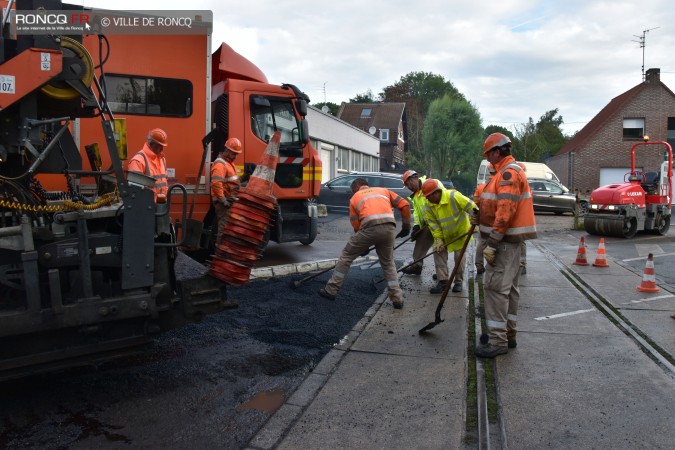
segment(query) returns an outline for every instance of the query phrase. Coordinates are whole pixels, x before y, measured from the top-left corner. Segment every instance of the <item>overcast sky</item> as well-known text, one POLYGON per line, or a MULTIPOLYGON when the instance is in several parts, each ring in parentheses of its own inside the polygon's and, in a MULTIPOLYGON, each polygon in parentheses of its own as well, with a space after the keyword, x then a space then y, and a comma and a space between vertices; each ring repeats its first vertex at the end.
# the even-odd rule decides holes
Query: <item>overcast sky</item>
POLYGON ((306 0, 194 0, 190 2, 169 0, 70 0, 69 3, 112 9, 142 10, 155 9, 190 9, 212 10, 214 15, 213 50, 223 41, 257 65, 273 84, 293 83, 306 92, 314 103, 326 100, 337 104, 369 89, 376 95, 386 86, 396 83, 402 76, 414 71, 432 72, 453 83, 479 110, 484 126, 495 124, 511 129, 532 117, 535 121, 548 110, 558 108, 565 121, 564 132, 572 133, 580 129, 611 100, 642 81, 643 50, 638 41, 647 29, 644 68, 661 68, 661 80, 675 91, 675 8, 668 0, 559 0, 511 0, 505 1, 461 0, 306 0))

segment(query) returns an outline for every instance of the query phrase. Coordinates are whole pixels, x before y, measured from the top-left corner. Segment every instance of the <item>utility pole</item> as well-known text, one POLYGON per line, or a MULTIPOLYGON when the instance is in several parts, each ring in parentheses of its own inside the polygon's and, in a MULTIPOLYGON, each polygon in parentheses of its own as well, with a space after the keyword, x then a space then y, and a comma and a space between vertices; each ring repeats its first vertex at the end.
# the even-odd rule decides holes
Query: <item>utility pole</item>
POLYGON ((645 79, 645 57, 646 37, 646 33, 652 30, 657 29, 661 27, 654 27, 654 28, 643 30, 642 35, 633 35, 639 40, 632 40, 633 42, 637 42, 642 50, 642 81, 646 80, 645 79))

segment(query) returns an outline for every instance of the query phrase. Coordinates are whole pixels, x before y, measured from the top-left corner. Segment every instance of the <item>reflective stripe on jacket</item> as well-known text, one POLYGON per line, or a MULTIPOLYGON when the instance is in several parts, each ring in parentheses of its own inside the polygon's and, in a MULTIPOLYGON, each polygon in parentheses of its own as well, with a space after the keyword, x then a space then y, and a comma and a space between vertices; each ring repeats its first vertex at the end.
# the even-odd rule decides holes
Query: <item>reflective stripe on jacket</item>
POLYGON ((473 199, 474 203, 478 206, 480 206, 480 197, 486 185, 485 183, 483 184, 478 185, 473 195, 473 199))
POLYGON ((142 149, 128 162, 128 171, 140 173, 155 179, 155 185, 153 189, 155 198, 157 198, 157 194, 162 194, 166 195, 168 192, 168 183, 166 167, 166 161, 163 154, 157 155, 148 147, 146 143, 142 149))
POLYGON ((350 220, 355 231, 373 225, 385 223, 391 223, 395 224, 395 218, 392 207, 395 207, 401 211, 402 219, 404 226, 410 227, 411 220, 410 205, 407 200, 401 197, 395 193, 385 188, 362 186, 352 197, 350 201, 350 220))
POLYGON ((428 202, 425 212, 426 219, 429 225, 430 230, 435 240, 443 240, 447 247, 448 251, 457 251, 461 249, 465 240, 461 236, 467 234, 470 228, 469 214, 475 207, 475 203, 470 199, 453 189, 449 190, 443 188, 441 198, 438 204, 428 202))
POLYGON ((425 214, 424 211, 428 202, 426 198, 423 194, 421 188, 422 184, 426 181, 426 176, 421 176, 423 177, 419 177, 419 190, 415 193, 408 197, 408 198, 412 204, 413 212, 413 225, 417 225, 421 228, 425 226, 426 224, 425 214))
POLYGON ((211 175, 211 196, 213 201, 221 200, 225 197, 229 197, 236 196, 240 187, 240 179, 237 173, 236 168, 233 163, 224 159, 219 157, 212 164, 210 173, 211 175))
POLYGON ((483 190, 480 200, 480 229, 481 235, 497 241, 520 242, 537 237, 532 195, 523 169, 518 165, 513 157, 509 155, 501 161, 495 165, 496 173, 483 190))

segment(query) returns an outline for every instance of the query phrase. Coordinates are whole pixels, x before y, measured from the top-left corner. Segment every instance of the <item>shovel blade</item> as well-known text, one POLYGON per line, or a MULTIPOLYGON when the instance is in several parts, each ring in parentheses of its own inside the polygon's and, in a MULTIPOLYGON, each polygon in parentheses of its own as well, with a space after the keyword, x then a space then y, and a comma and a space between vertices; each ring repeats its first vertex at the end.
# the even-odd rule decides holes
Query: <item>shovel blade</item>
POLYGON ((437 325, 443 322, 445 320, 440 319, 433 322, 431 322, 422 328, 418 331, 418 334, 423 334, 435 327, 437 325))

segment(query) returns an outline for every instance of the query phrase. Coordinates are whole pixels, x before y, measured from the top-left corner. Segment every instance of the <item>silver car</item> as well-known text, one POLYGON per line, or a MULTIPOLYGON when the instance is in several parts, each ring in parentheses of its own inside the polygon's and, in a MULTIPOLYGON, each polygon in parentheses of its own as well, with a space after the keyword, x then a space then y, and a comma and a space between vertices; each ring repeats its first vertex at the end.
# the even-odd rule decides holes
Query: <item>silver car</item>
POLYGON ((568 212, 573 214, 577 214, 577 200, 575 195, 568 192, 566 188, 556 181, 552 180, 537 178, 528 178, 528 182, 533 195, 534 212, 552 212, 556 214, 562 214, 568 212))

